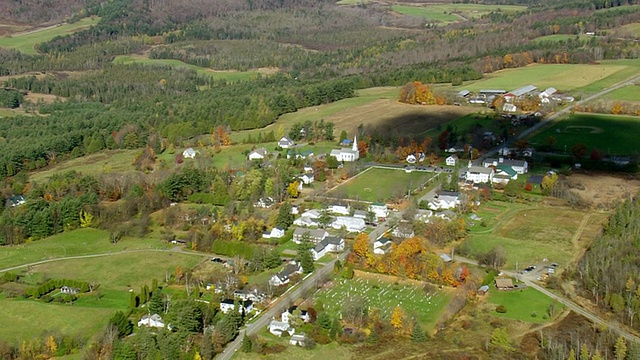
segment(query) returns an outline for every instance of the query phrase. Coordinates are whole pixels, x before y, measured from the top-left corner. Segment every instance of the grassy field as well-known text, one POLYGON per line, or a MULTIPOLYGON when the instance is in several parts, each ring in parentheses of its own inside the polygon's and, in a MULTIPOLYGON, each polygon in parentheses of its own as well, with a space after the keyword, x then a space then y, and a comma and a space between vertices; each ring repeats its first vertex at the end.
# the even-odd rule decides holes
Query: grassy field
POLYGON ((41 182, 52 176, 61 172, 73 170, 79 172, 89 174, 110 173, 108 172, 120 173, 131 172, 135 171, 132 162, 135 157, 139 152, 139 150, 122 150, 108 150, 74 159, 63 161, 56 165, 46 170, 34 172, 30 174, 30 180, 41 182))
POLYGON ((154 277, 160 281, 164 279, 166 273, 173 275, 178 265, 187 270, 209 256, 201 256, 164 252, 142 252, 140 253, 127 253, 97 258, 68 260, 40 265, 30 268, 31 272, 46 274, 49 278, 71 278, 84 281, 98 283, 106 289, 117 290, 125 290, 131 287, 137 290, 141 285, 149 284, 154 277))
POLYGON ((108 232, 100 230, 87 228, 67 232, 47 238, 16 246, 4 246, 0 247, 0 269, 45 260, 64 257, 113 252, 124 250, 149 249, 152 248, 164 248, 165 245, 159 240, 147 239, 140 239, 124 238, 116 244, 112 244, 109 240, 108 232))
POLYGON ((631 68, 630 77, 637 68, 629 64, 614 62, 608 62, 597 65, 575 64, 536 64, 521 68, 501 70, 491 74, 486 74, 483 79, 473 82, 469 82, 453 88, 458 90, 467 89, 473 91, 484 89, 502 89, 508 91, 530 84, 542 89, 553 86, 560 91, 567 91, 588 89, 594 92, 602 89, 615 83, 602 82, 593 89, 589 86, 604 80, 621 71, 631 68))
POLYGON ((108 308, 93 308, 78 306, 69 306, 64 304, 44 303, 31 300, 13 299, 6 299, 0 296, 0 304, 3 316, 0 317, 0 338, 14 344, 24 339, 30 339, 38 337, 47 330, 51 330, 55 333, 62 333, 87 339, 106 325, 115 310, 108 308))
POLYGON ((564 34, 553 34, 555 35, 550 35, 538 37, 531 41, 537 43, 545 41, 555 42, 571 40, 575 40, 576 38, 581 41, 586 41, 595 37, 593 36, 580 35, 564 34))
POLYGON ((556 149, 562 149, 566 148, 568 152, 573 145, 580 143, 587 145, 590 151, 595 148, 612 155, 626 155, 638 152, 637 143, 637 135, 640 131, 640 119, 633 117, 593 114, 575 114, 545 129, 531 138, 530 142, 535 145, 543 144, 552 135, 556 140, 556 149))
MULTIPOLYGON (((498 305, 502 305, 506 308, 507 312, 501 314, 493 311, 492 314, 499 317, 533 323, 543 323, 552 320, 548 312, 550 305, 555 302, 545 295, 533 289, 529 288, 521 290, 507 291, 499 291, 492 288, 489 293, 488 301, 493 304, 498 305), (536 316, 531 316, 534 312, 536 316)), ((559 303, 555 303, 555 310, 554 314, 558 314, 562 311, 563 305, 559 303)))
POLYGON ((419 286, 404 284, 395 284, 381 280, 372 274, 371 278, 356 277, 352 280, 341 279, 333 282, 331 287, 318 291, 314 297, 316 301, 321 301, 325 309, 336 314, 340 313, 343 300, 351 297, 358 296, 365 300, 370 306, 379 308, 382 317, 388 319, 396 306, 401 306, 407 315, 413 317, 427 328, 431 330, 437 321, 448 300, 446 293, 440 291, 435 293, 427 294, 419 286))
POLYGON ((383 202, 399 195, 406 194, 409 189, 414 189, 436 175, 434 173, 414 171, 410 173, 406 173, 403 169, 393 169, 369 168, 368 170, 340 185, 328 194, 330 196, 344 196, 350 199, 367 201, 372 202, 383 202))
POLYGON ((464 4, 439 4, 435 5, 417 6, 396 5, 392 5, 392 10, 402 14, 411 16, 422 17, 428 21, 434 22, 449 23, 467 20, 469 19, 478 18, 491 12, 514 12, 526 10, 526 6, 500 5, 464 4))
POLYGON ((37 53, 34 47, 36 44, 45 42, 50 40, 57 36, 63 36, 85 28, 89 27, 98 23, 101 18, 95 17, 81 19, 77 23, 69 24, 64 24, 24 33, 6 37, 0 38, 0 47, 5 48, 9 48, 18 50, 27 54, 37 54, 37 53))
POLYGON ((629 37, 633 37, 637 38, 640 37, 640 23, 631 23, 615 29, 615 33, 621 36, 629 37))
POLYGON ((514 269, 517 261, 521 266, 526 263, 538 261, 547 258, 555 262, 566 264, 572 261, 575 248, 573 237, 577 232, 586 213, 564 208, 555 208, 551 211, 543 205, 536 208, 525 205, 496 202, 483 203, 478 212, 478 216, 484 219, 487 224, 486 228, 478 226, 472 228, 464 246, 468 249, 471 255, 486 253, 498 245, 502 246, 506 253, 507 261, 506 268, 514 269))
POLYGON ((151 59, 140 56, 135 56, 119 55, 112 61, 117 64, 134 64, 132 63, 156 66, 170 66, 176 68, 186 68, 194 70, 200 74, 210 76, 216 79, 223 79, 232 82, 255 79, 261 72, 256 70, 250 71, 219 71, 205 68, 185 63, 179 60, 169 59, 151 59))
POLYGON ((622 101, 636 102, 640 102, 640 84, 636 84, 635 86, 626 86, 613 91, 605 95, 604 98, 609 100, 622 101))

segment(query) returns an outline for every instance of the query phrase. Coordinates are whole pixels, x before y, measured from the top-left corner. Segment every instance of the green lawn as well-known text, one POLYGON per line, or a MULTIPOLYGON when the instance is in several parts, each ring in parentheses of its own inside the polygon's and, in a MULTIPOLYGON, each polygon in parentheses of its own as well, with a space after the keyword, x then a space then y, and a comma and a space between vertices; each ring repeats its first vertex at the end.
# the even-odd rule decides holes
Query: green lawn
MULTIPOLYGON (((548 312, 550 305, 554 303, 552 299, 534 289, 529 288, 521 290, 507 291, 499 291, 492 287, 490 288, 488 301, 497 306, 502 305, 506 308, 507 312, 501 314, 492 309, 492 314, 499 317, 523 321, 533 323, 542 323, 552 320, 548 312), (535 312, 536 316, 531 316, 535 312)), ((563 305, 556 302, 554 314, 558 314, 563 310, 563 305)))
POLYGON ((637 76, 640 71, 640 59, 625 59, 623 60, 613 60, 601 61, 599 66, 603 66, 607 67, 614 66, 620 66, 622 68, 606 77, 586 85, 581 86, 575 89, 576 92, 587 93, 594 93, 628 79, 633 76, 637 76))
POLYGON ((109 234, 105 231, 90 228, 86 228, 67 232, 47 238, 16 246, 4 246, 0 247, 0 269, 44 260, 72 256, 114 252, 124 250, 146 249, 153 248, 164 248, 165 245, 159 240, 149 239, 142 239, 124 238, 116 244, 112 244, 109 240, 109 234))
POLYGON ((391 10, 405 15, 422 17, 429 21, 447 23, 462 21, 469 19, 478 18, 491 12, 514 12, 526 10, 526 6, 500 5, 466 4, 439 4, 435 5, 415 6, 397 5, 393 5, 391 10))
POLYGON ((382 318, 389 318, 395 306, 401 306, 407 315, 415 318, 428 329, 432 329, 448 301, 448 295, 440 291, 435 293, 427 294, 418 286, 395 284, 376 279, 365 279, 357 277, 351 280, 343 279, 336 279, 330 288, 318 291, 314 296, 316 301, 321 301, 325 309, 335 314, 340 312, 343 301, 347 298, 357 296, 362 298, 373 308, 379 308, 382 318))
POLYGON ((84 339, 88 339, 106 325, 114 310, 110 308, 99 308, 40 302, 32 300, 14 299, 6 299, 0 296, 0 305, 2 309, 2 315, 0 319, 0 338, 14 344, 18 344, 24 339, 28 340, 39 337, 50 329, 54 333, 60 333, 73 336, 77 336, 84 339))
POLYGON ((62 36, 70 34, 78 30, 89 27, 98 23, 101 18, 95 17, 81 19, 77 22, 70 24, 67 23, 44 29, 17 35, 0 38, 0 47, 5 48, 11 48, 29 54, 37 54, 37 53, 34 47, 36 44, 46 42, 58 36, 62 36))
POLYGON ((329 196, 345 197, 350 199, 367 201, 372 202, 383 202, 398 196, 406 195, 409 189, 415 190, 419 186, 435 175, 434 173, 415 171, 407 173, 402 169, 396 169, 370 168, 365 171, 354 178, 348 180, 330 192, 329 196))
POLYGON ((68 278, 100 284, 104 289, 119 290, 125 290, 132 287, 138 291, 140 287, 145 284, 149 285, 154 278, 162 282, 166 274, 173 275, 179 266, 186 270, 194 266, 204 259, 210 257, 206 255, 191 255, 166 252, 158 252, 150 251, 146 252, 126 253, 103 257, 84 259, 77 259, 54 262, 32 267, 30 272, 43 273, 52 278, 68 278))
POLYGON ((637 140, 637 135, 640 131, 640 118, 634 117, 594 114, 574 114, 563 120, 555 123, 532 137, 529 141, 534 145, 542 145, 551 135, 557 140, 555 148, 562 150, 566 147, 568 153, 573 145, 581 143, 587 145, 590 153, 595 147, 606 154, 617 155, 625 155, 638 153, 637 140))
POLYGON ((573 256, 574 248, 572 238, 577 231, 585 213, 565 208, 555 208, 551 211, 545 207, 534 208, 526 205, 512 204, 500 202, 489 202, 482 205, 477 212, 478 216, 485 220, 487 227, 474 226, 469 232, 469 236, 463 245, 472 256, 488 252, 498 245, 505 250, 507 261, 505 268, 515 269, 517 262, 520 266, 547 258, 553 261, 563 263, 569 263, 573 256))
POLYGON ((423 17, 428 21, 448 23, 454 22, 463 20, 462 18, 456 15, 442 11, 439 11, 433 8, 433 6, 415 6, 397 5, 393 5, 392 8, 393 11, 406 15, 419 17, 423 17))
POLYGON ((260 73, 259 71, 219 71, 188 64, 179 60, 169 59, 159 59, 137 58, 132 56, 120 55, 114 58, 113 62, 116 64, 130 64, 134 63, 139 64, 155 66, 171 66, 175 68, 186 68, 194 70, 200 74, 210 76, 215 79, 223 79, 232 82, 249 80, 257 78, 260 73))
POLYGON ((640 102, 640 84, 635 84, 637 85, 632 85, 623 87, 606 94, 604 98, 611 100, 622 101, 640 102))

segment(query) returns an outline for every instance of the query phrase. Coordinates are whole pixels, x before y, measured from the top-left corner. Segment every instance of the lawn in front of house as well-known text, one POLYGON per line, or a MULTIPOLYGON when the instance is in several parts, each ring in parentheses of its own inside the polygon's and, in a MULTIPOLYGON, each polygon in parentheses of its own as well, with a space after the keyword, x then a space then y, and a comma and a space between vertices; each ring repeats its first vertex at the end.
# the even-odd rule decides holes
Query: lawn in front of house
POLYGON ((498 291, 491 283, 489 293, 487 294, 489 303, 497 306, 501 305, 505 307, 506 313, 497 313, 495 309, 491 309, 492 315, 499 317, 533 323, 544 323, 552 320, 554 316, 560 313, 563 309, 563 305, 534 289, 528 288, 519 290, 503 291, 498 291), (554 311, 549 311, 551 307, 554 311))

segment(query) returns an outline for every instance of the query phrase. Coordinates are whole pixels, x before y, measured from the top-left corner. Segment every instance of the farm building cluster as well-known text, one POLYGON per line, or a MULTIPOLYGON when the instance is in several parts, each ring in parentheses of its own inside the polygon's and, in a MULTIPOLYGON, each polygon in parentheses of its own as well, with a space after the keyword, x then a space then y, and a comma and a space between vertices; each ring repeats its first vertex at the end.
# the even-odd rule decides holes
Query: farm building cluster
POLYGON ((559 93, 557 89, 553 87, 547 88, 541 92, 535 85, 527 85, 510 91, 499 89, 485 89, 474 92, 467 90, 462 90, 457 94, 457 98, 466 100, 469 104, 478 104, 493 107, 500 106, 500 110, 507 113, 515 113, 519 111, 527 112, 536 107, 542 105, 556 104, 564 102, 573 102, 574 98, 568 95, 559 93), (524 105, 527 100, 530 105, 524 105))

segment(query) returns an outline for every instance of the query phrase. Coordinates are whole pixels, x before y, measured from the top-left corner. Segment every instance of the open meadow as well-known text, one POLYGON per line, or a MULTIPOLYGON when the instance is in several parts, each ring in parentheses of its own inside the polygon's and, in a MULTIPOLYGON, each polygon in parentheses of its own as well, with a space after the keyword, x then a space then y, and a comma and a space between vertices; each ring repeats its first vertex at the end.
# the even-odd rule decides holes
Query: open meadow
POLYGON ((638 153, 637 142, 637 136, 640 132, 640 119, 636 117, 580 113, 571 115, 567 118, 554 123, 535 135, 529 140, 532 145, 537 146, 544 145, 549 137, 556 138, 555 149, 569 153, 571 148, 576 144, 585 144, 590 152, 594 149, 598 149, 606 155, 628 155, 638 153))
POLYGON ((383 202, 406 195, 409 190, 414 190, 433 177, 438 176, 434 173, 419 171, 414 171, 410 173, 406 173, 403 169, 392 169, 371 167, 355 177, 348 180, 329 192, 328 196, 373 202, 383 202))
POLYGON ((58 36, 62 36, 67 35, 76 31, 84 29, 96 24, 100 21, 100 17, 91 17, 82 19, 74 23, 66 23, 16 34, 0 38, 0 47, 11 49, 15 49, 24 53, 33 55, 38 54, 34 47, 36 44, 48 41, 58 36))
POLYGON ((467 253, 472 256, 489 252, 496 246, 501 246, 505 251, 507 261, 505 268, 515 269, 517 263, 520 268, 546 258, 553 262, 565 265, 573 261, 576 250, 585 246, 592 240, 582 236, 586 225, 583 220, 588 213, 561 207, 554 207, 552 212, 543 203, 535 207, 527 205, 498 202, 482 203, 477 214, 486 221, 487 227, 473 227, 463 245, 467 253))
POLYGON ((532 42, 536 43, 548 41, 549 42, 556 42, 572 40, 587 41, 591 39, 596 38, 595 36, 580 35, 564 34, 555 34, 553 35, 549 35, 538 37, 532 40, 532 42))
POLYGON ((225 71, 209 69, 185 63, 179 60, 171 59, 150 59, 145 56, 137 55, 119 55, 114 58, 113 63, 116 64, 138 64, 154 66, 170 66, 174 68, 187 68, 195 71, 202 75, 210 76, 215 79, 225 80, 231 82, 250 80, 257 78, 259 74, 264 74, 264 72, 256 70, 246 71, 225 71))
POLYGON ((396 306, 400 306, 408 316, 415 318, 427 329, 432 331, 448 301, 448 295, 443 291, 438 291, 431 293, 426 293, 418 284, 398 283, 393 283, 385 277, 378 277, 373 274, 366 274, 366 278, 359 275, 352 280, 337 279, 318 291, 314 296, 314 300, 323 304, 325 310, 335 314, 340 313, 343 302, 350 298, 359 298, 373 308, 378 308, 383 319, 388 319, 396 306))
POLYGON ((613 91, 609 93, 604 96, 605 99, 619 101, 631 102, 640 103, 640 84, 636 84, 634 85, 626 86, 613 91))
POLYGON ((66 232, 43 239, 29 242, 24 244, 12 246, 4 246, 0 247, 0 269, 46 260, 64 257, 109 253, 127 250, 154 249, 161 249, 165 248, 165 244, 159 240, 153 239, 137 239, 125 237, 115 244, 110 242, 108 232, 91 228, 86 228, 66 232))

